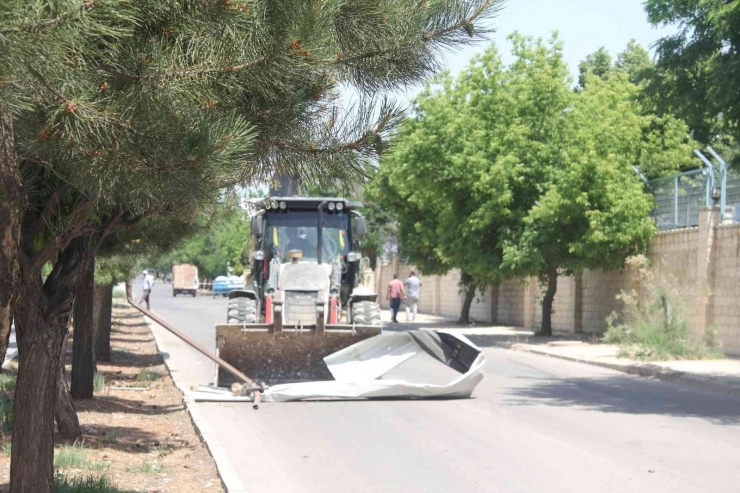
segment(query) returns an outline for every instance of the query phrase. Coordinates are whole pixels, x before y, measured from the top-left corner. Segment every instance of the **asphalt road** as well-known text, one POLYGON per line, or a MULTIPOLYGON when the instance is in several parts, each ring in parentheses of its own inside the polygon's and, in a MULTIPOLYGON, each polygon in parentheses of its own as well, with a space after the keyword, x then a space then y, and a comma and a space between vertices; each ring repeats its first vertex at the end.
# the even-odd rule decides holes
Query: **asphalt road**
MULTIPOLYGON (((486 336, 473 337, 488 357, 487 375, 471 399, 435 401, 370 401, 287 403, 264 403, 258 412, 243 404, 200 403, 200 410, 212 427, 212 435, 226 449, 232 464, 249 490, 283 492, 520 492, 524 493, 665 492, 740 492, 740 399, 589 366, 491 347, 486 336)), ((152 296, 152 308, 172 324, 213 348, 213 326, 225 318, 226 301, 207 298, 172 297, 168 285, 157 285, 152 296)), ((192 385, 212 381, 214 364, 168 337, 165 343, 182 379, 192 385)))

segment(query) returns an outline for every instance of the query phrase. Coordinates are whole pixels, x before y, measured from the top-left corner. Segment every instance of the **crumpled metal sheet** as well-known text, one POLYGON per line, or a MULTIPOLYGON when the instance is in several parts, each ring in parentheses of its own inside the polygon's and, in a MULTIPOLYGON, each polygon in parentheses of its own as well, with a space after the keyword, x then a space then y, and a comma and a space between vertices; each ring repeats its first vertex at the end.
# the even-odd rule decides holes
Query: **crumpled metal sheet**
POLYGON ((414 398, 465 398, 470 396, 483 377, 486 359, 482 351, 463 335, 445 331, 410 331, 400 333, 384 334, 364 340, 324 358, 325 362, 335 381, 304 382, 272 386, 263 394, 263 401, 281 402, 301 400, 329 399, 414 398), (444 385, 393 379, 379 379, 400 364, 423 352, 428 354, 440 362, 460 372, 460 376, 444 385))

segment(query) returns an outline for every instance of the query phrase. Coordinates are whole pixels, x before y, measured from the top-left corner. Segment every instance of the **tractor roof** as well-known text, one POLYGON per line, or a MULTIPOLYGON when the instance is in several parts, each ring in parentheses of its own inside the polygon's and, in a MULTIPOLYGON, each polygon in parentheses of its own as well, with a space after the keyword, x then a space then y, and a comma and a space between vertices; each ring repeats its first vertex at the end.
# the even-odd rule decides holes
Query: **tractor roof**
POLYGON ((317 210, 319 205, 324 201, 337 203, 339 202, 343 203, 345 211, 359 210, 363 205, 359 202, 350 201, 344 198, 338 197, 270 197, 268 198, 260 199, 253 202, 259 209, 272 209, 271 205, 265 203, 268 202, 286 202, 288 209, 317 210))

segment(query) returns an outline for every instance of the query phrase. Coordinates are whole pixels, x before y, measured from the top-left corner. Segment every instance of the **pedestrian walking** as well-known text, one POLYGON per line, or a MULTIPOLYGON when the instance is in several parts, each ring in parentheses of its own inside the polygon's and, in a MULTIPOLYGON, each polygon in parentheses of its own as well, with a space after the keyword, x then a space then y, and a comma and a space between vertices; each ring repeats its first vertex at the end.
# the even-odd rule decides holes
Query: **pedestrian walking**
POLYGON ((418 303, 420 292, 421 281, 416 275, 414 271, 411 271, 408 278, 405 280, 404 284, 407 288, 405 301, 406 307, 406 321, 414 321, 416 317, 418 309, 418 303))
POLYGON ((142 290, 142 296, 139 304, 146 302, 146 306, 148 311, 150 308, 150 295, 153 288, 154 280, 153 276, 149 274, 147 270, 142 270, 142 280, 141 284, 142 290))
POLYGON ((406 296, 403 283, 398 278, 398 274, 394 274, 393 279, 389 284, 387 290, 386 299, 390 301, 390 305, 392 314, 392 322, 398 323, 397 316, 402 301, 406 296))

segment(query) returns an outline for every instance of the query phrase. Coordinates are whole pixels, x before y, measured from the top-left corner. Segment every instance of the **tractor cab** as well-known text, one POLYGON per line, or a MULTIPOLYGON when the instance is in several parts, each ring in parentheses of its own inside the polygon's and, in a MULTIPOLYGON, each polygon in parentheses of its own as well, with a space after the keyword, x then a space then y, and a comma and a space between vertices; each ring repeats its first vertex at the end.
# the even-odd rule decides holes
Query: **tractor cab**
POLYGON ((361 265, 360 239, 366 232, 365 218, 358 211, 362 204, 339 198, 288 198, 274 197, 257 202, 258 212, 252 217, 252 232, 255 237, 252 270, 253 287, 263 300, 265 294, 278 290, 281 276, 288 268, 284 264, 300 264, 305 266, 297 269, 308 273, 307 263, 324 267, 311 269, 316 273, 326 271, 326 281, 329 285, 327 293, 338 294, 342 307, 346 306, 352 291, 360 282, 361 265))

